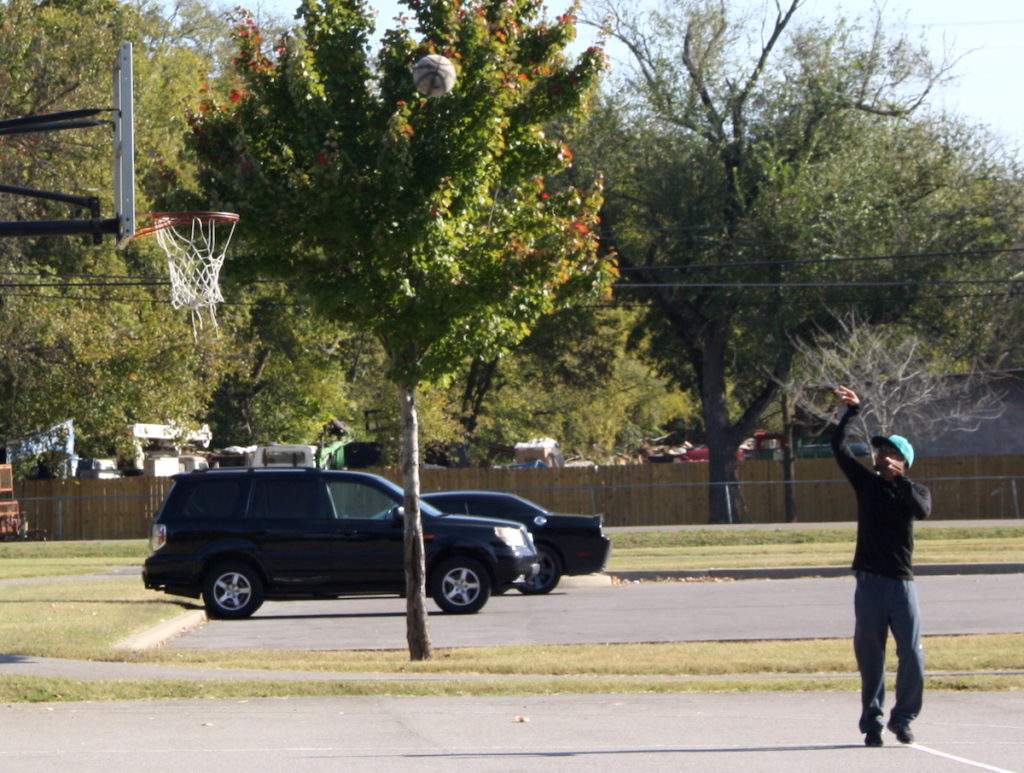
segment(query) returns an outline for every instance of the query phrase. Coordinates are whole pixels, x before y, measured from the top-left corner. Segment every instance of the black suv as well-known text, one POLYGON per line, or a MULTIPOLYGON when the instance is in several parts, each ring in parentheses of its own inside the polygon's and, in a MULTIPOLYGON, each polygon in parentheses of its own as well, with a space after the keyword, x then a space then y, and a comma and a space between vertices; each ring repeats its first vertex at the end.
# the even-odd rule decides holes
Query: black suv
MULTIPOLYGON (((251 616, 266 599, 327 598, 366 593, 404 593, 402 490, 387 480, 371 474, 301 468, 210 469, 178 475, 152 525, 151 554, 144 564, 143 579, 145 587, 194 598, 201 596, 210 617, 238 619, 251 616)), ((518 581, 532 578, 538 572, 537 554, 527 531, 518 523, 444 514, 425 502, 421 506, 427 567, 427 590, 442 611, 450 613, 476 613, 486 604, 493 588, 502 591, 518 581)))

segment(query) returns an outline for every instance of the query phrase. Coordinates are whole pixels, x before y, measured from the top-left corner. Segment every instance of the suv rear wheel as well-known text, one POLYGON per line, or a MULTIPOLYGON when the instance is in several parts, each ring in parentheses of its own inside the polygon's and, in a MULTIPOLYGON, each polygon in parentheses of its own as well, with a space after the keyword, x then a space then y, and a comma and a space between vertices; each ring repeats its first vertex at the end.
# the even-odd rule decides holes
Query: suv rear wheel
POLYGON ((443 560, 434 570, 430 579, 430 594, 442 611, 451 614, 469 614, 478 612, 487 602, 491 594, 491 579, 485 568, 477 560, 467 557, 458 556, 443 560))
POLYGON ((209 617, 223 619, 241 619, 249 617, 263 604, 263 583, 258 573, 250 566, 241 562, 234 561, 217 564, 205 575, 203 583, 203 600, 209 617))

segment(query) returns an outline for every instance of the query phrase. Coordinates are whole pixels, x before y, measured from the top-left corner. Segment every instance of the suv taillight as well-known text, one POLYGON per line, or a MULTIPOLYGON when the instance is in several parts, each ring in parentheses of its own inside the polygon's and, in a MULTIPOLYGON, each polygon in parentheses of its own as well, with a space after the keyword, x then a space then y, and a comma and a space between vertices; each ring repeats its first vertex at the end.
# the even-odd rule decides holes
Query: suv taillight
POLYGON ((150 548, 151 552, 155 552, 165 545, 167 536, 166 526, 159 524, 153 524, 151 531, 150 542, 150 548))

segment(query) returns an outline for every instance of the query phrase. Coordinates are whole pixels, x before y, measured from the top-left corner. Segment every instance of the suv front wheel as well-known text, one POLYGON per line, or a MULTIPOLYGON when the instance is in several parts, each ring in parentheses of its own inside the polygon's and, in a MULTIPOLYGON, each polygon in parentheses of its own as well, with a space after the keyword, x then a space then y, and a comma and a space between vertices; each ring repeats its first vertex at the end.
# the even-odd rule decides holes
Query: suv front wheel
POLYGON ((477 560, 467 557, 457 556, 442 561, 433 571, 430 581, 430 594, 442 611, 451 614, 469 614, 478 612, 487 602, 491 594, 491 579, 487 571, 477 560))
POLYGON ((216 565, 205 575, 203 585, 203 601, 209 617, 223 619, 241 619, 249 617, 263 604, 263 583, 257 572, 250 566, 241 562, 225 562, 216 565))

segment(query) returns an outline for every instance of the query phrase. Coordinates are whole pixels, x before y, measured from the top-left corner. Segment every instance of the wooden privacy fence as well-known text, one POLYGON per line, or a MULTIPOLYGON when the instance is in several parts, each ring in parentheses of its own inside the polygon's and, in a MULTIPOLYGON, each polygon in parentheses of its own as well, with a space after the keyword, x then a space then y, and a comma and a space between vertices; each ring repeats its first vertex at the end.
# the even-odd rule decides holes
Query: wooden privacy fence
POLYGON ((169 478, 134 476, 115 479, 50 480, 24 481, 16 486, 20 496, 25 498, 21 503, 23 513, 32 529, 44 531, 50 540, 118 539, 148 537, 150 523, 171 483, 169 478))
MULTIPOLYGON (((420 474, 422 490, 474 488, 515 492, 560 513, 603 513, 607 526, 652 526, 676 524, 702 524, 708 521, 708 493, 707 464, 685 463, 534 470, 488 469, 423 469, 420 474)), ((943 457, 921 460, 914 468, 914 478, 929 486, 933 495, 933 519, 1021 518, 1024 489, 1024 455, 975 457, 943 457)), ((793 487, 797 522, 836 522, 856 520, 856 507, 851 488, 832 459, 797 459, 793 487)), ((776 523, 785 521, 785 487, 782 464, 771 460, 749 460, 740 463, 735 521, 749 523, 776 523)), ((382 473, 400 484, 400 472, 389 470, 382 473)))
MULTIPOLYGON (((422 490, 480 489, 516 492, 555 511, 570 513, 602 513, 608 526, 650 526, 707 523, 708 513, 707 464, 688 463, 528 470, 492 468, 424 469, 420 473, 422 490)), ((44 530, 52 540, 147 538, 150 522, 170 484, 170 479, 139 476, 108 480, 26 481, 15 486, 22 510, 32 529, 44 530)), ((914 478, 927 484, 933 493, 933 519, 1021 519, 1024 490, 1024 455, 971 457, 942 457, 922 460, 914 467, 914 478)), ((839 522, 855 520, 855 505, 851 489, 831 459, 798 459, 793 488, 798 522, 839 522)), ((785 485, 780 462, 751 459, 740 464, 735 521, 739 523, 779 523, 785 521, 785 485)), ((392 469, 373 471, 401 484, 400 471, 392 469)))

